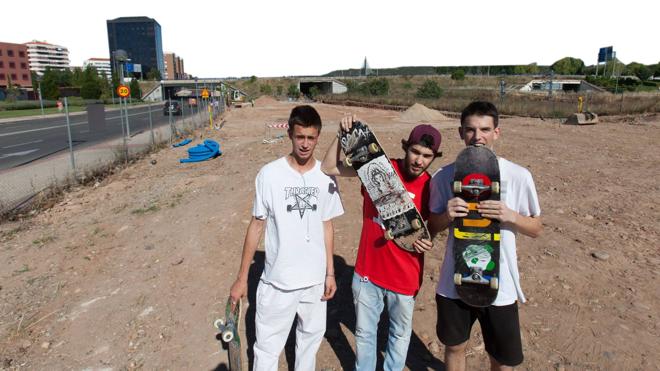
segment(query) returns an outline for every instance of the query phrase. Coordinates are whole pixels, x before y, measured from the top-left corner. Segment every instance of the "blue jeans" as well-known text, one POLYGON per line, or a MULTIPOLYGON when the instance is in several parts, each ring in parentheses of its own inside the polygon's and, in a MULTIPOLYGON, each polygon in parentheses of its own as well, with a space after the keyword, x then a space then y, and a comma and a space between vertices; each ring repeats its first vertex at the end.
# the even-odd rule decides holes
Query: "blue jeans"
POLYGON ((389 314, 389 329, 388 340, 384 363, 384 370, 400 370, 404 368, 412 331, 412 323, 415 298, 411 296, 399 294, 380 287, 370 282, 367 277, 363 278, 355 272, 352 283, 352 287, 356 316, 356 328, 355 332, 356 344, 356 358, 355 371, 367 370, 371 371, 376 369, 377 335, 378 323, 386 301, 389 314))

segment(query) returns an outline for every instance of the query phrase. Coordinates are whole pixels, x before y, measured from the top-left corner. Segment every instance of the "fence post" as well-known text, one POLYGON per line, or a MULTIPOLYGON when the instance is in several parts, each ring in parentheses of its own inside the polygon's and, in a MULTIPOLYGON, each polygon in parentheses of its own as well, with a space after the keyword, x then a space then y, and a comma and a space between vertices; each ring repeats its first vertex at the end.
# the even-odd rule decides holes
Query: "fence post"
POLYGON ((68 141, 70 154, 71 168, 75 179, 76 172, 74 154, 73 150, 71 132, 70 120, 69 116, 68 103, 68 97, 64 97, 64 101, 67 131, 68 137, 68 141))

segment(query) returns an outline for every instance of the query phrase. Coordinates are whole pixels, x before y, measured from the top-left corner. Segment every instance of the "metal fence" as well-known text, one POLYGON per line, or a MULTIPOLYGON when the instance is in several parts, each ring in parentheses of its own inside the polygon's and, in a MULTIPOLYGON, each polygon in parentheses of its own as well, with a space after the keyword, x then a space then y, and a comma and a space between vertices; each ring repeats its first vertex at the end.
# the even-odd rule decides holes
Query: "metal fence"
POLYGON ((64 99, 61 113, 52 115, 0 120, 0 214, 5 214, 27 203, 45 190, 54 190, 88 179, 121 162, 165 144, 171 144, 180 138, 191 135, 195 130, 207 126, 213 127, 215 119, 226 109, 222 101, 214 102, 198 100, 199 104, 189 104, 187 100, 177 99, 178 110, 170 110, 171 101, 130 105, 124 102, 110 106, 90 104, 85 112, 69 112, 68 100, 64 99))

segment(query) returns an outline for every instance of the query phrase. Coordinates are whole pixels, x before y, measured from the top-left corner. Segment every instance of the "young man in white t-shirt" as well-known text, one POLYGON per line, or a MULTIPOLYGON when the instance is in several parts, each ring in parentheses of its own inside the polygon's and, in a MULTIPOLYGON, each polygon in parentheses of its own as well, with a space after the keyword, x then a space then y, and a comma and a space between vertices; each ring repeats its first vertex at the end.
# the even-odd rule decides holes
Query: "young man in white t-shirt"
POLYGON ((234 302, 247 295, 249 268, 261 237, 265 228, 265 266, 257 289, 255 326, 256 340, 254 347, 254 370, 277 370, 279 356, 284 346, 295 316, 297 317, 295 370, 314 370, 316 355, 326 328, 326 301, 334 296, 336 289, 333 261, 333 228, 332 219, 344 213, 335 179, 324 174, 320 168, 320 162, 313 157, 322 126, 320 116, 312 106, 297 106, 290 113, 288 134, 292 145, 291 153, 264 166, 259 172, 255 180, 256 189, 251 221, 247 230, 238 277, 231 288, 230 296, 234 302))
MULTIPOLYGON (((521 363, 523 359, 517 304, 518 299, 524 303, 525 299, 520 286, 516 250, 516 232, 535 238, 542 232, 539 201, 531 174, 528 170, 498 156, 501 184, 501 201, 482 201, 478 206, 481 216, 501 221, 500 262, 500 287, 495 301, 490 307, 478 308, 469 306, 459 299, 453 282, 454 264, 453 248, 454 236, 449 234, 436 294, 437 312, 437 333, 440 340, 445 346, 445 363, 447 371, 466 370, 465 352, 474 320, 479 320, 486 348, 489 355, 492 370, 508 370, 521 363)), ((456 217, 462 217, 468 215, 468 205, 463 199, 454 196, 451 186, 455 169, 453 163, 437 171, 431 180, 429 229, 433 235, 447 228, 456 217)), ((459 133, 466 145, 485 145, 492 149, 500 134, 499 117, 496 107, 492 103, 476 101, 468 105, 462 112, 459 133)))

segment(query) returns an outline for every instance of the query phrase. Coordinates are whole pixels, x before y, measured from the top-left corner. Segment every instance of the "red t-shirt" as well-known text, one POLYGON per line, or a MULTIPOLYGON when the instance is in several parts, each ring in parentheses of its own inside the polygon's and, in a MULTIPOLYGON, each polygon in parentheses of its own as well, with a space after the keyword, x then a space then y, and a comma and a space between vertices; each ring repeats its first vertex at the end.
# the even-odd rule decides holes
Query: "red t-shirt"
MULTIPOLYGON (((398 247, 393 241, 389 241, 384 238, 384 229, 380 220, 375 206, 363 186, 362 191, 364 200, 363 205, 363 225, 355 268, 355 272, 380 287, 405 295, 416 295, 422 283, 424 258, 424 254, 409 252, 398 247)), ((395 170, 401 179, 405 188, 410 194, 413 201, 425 220, 428 218, 429 184, 431 177, 426 171, 415 179, 408 181, 402 176, 399 167, 399 160, 391 160, 395 170)))

